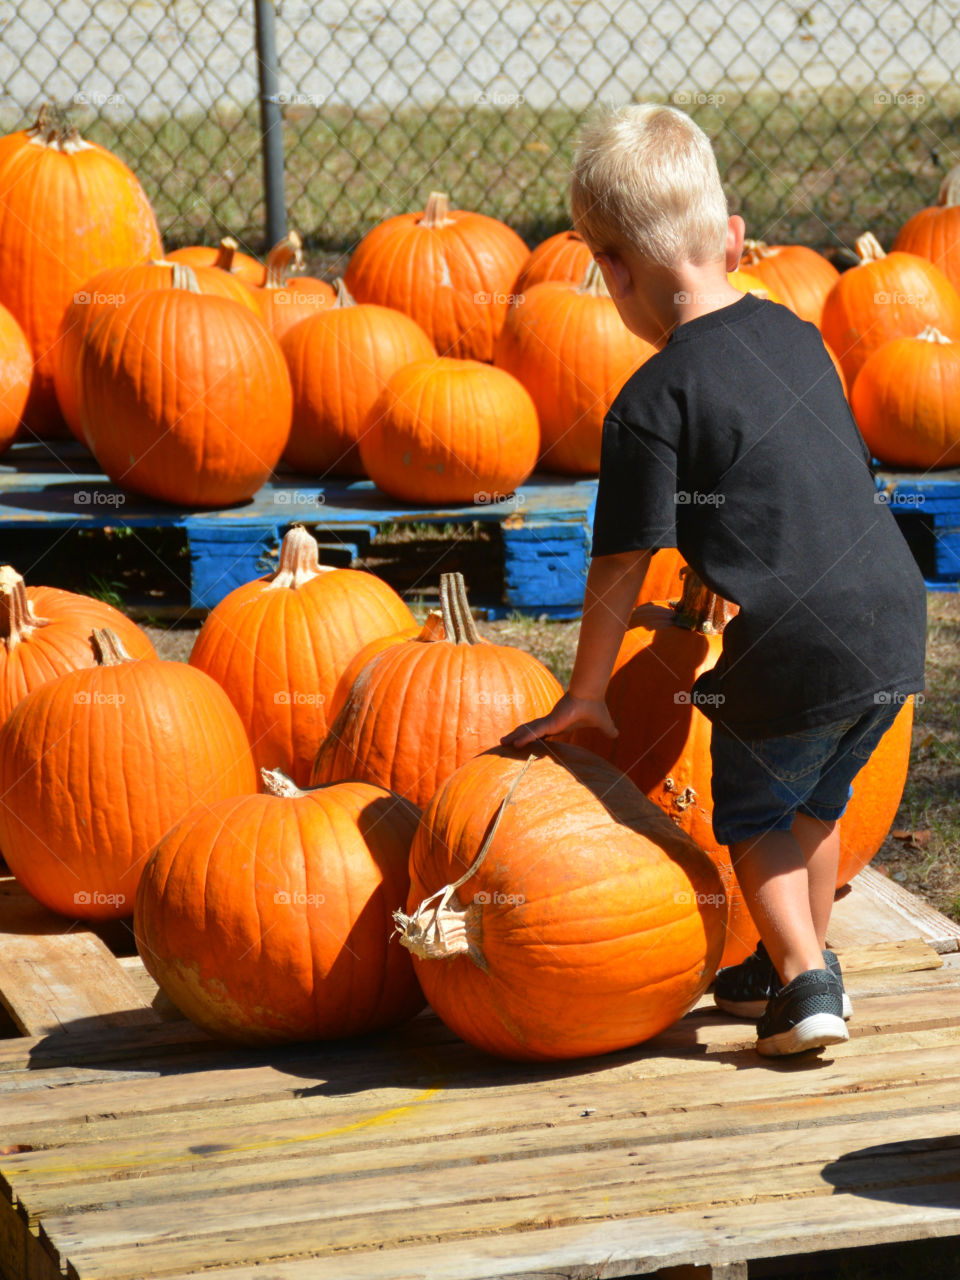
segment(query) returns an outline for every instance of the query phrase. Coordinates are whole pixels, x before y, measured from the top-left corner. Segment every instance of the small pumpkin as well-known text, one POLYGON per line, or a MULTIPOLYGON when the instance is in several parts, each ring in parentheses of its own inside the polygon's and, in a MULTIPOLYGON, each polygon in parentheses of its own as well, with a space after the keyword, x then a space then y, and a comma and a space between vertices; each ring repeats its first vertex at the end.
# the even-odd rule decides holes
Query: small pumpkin
POLYGON ((462 574, 442 574, 440 588, 442 632, 430 618, 418 638, 390 646, 373 656, 358 674, 318 755, 312 777, 314 784, 356 777, 384 786, 422 807, 440 786, 464 761, 499 742, 500 738, 522 722, 548 713, 563 691, 549 670, 527 651, 482 640, 471 615, 462 574))
POLYGON ((430 801, 414 838, 410 856, 411 886, 407 911, 396 916, 402 943, 413 952, 417 977, 430 1004, 449 1027, 477 1048, 513 1059, 541 1061, 607 1053, 649 1039, 684 1015, 712 981, 723 945, 724 911, 721 883, 708 858, 614 767, 586 750, 557 744, 537 747, 527 763, 502 747, 483 753, 457 770, 430 801))
POLYGON ((264 266, 255 257, 241 252, 235 238, 229 236, 221 239, 218 246, 188 246, 169 252, 167 259, 191 267, 213 267, 251 286, 260 286, 264 279, 264 266))
POLYGON ((296 231, 290 231, 285 238, 272 247, 266 258, 262 281, 252 292, 255 305, 271 333, 279 340, 286 331, 305 318, 333 305, 336 295, 334 289, 328 282, 305 276, 290 277, 291 270, 302 271, 304 263, 301 238, 296 231))
POLYGON ((506 371, 476 361, 443 357, 413 361, 394 371, 369 410, 358 444, 364 469, 380 490, 402 501, 414 503, 482 503, 500 500, 528 479, 536 463, 540 440, 537 410, 531 396, 519 380, 506 371))
POLYGON ((949 171, 942 181, 935 204, 914 214, 899 230, 893 242, 893 250, 916 254, 937 266, 960 293, 960 165, 949 171))
POLYGON ((150 659, 131 660, 112 631, 96 629, 92 638, 97 664, 47 681, 22 698, 0 729, 0 845, 11 871, 24 888, 48 908, 73 918, 102 919, 131 915, 142 867, 155 844, 194 805, 256 790, 256 777, 246 733, 226 694, 211 678, 183 663, 150 659))
POLYGON ((512 374, 526 387, 536 406, 540 424, 540 465, 546 470, 572 474, 596 474, 599 469, 603 419, 617 393, 632 375, 655 351, 655 347, 630 332, 623 323, 608 292, 598 265, 592 259, 579 283, 553 281, 531 286, 510 310, 495 349, 494 364, 512 374))
POLYGON ((374 227, 359 243, 350 260, 344 279, 349 291, 360 303, 375 303, 405 312, 423 328, 441 355, 486 361, 492 360, 495 341, 503 325, 515 279, 529 253, 521 238, 502 222, 482 214, 451 208, 446 193, 432 192, 422 213, 399 214, 374 227))
POLYGON ((279 341, 290 373, 293 393, 292 427, 283 458, 288 467, 313 474, 365 475, 358 445, 374 403, 391 375, 414 361, 433 358, 437 355, 429 338, 416 322, 398 311, 373 304, 357 305, 342 281, 338 279, 332 304, 301 321, 284 332, 279 341))
POLYGON ((761 241, 747 239, 739 266, 774 292, 776 298, 802 318, 819 326, 826 297, 841 274, 831 262, 811 248, 801 245, 771 245, 761 241))
POLYGON ((281 769, 301 785, 307 784, 314 759, 331 723, 329 704, 341 676, 354 654, 369 642, 415 626, 412 614, 394 590, 371 573, 319 565, 317 541, 301 526, 293 526, 283 538, 277 572, 235 589, 216 605, 203 624, 190 657, 191 665, 207 673, 225 689, 247 730, 258 766, 281 769))
POLYGON ((0 306, 0 452, 6 449, 13 441, 19 429, 29 394, 33 375, 33 356, 28 342, 18 322, 6 307, 0 306))
POLYGON ((550 280, 567 281, 578 284, 582 281, 593 259, 591 251, 576 231, 568 230, 558 233, 541 242, 528 256, 516 280, 513 291, 515 295, 521 295, 534 285, 550 280))
POLYGON ((266 795, 241 795, 196 808, 163 836, 146 865, 136 897, 135 934, 145 967, 181 1011, 216 1036, 247 1043, 337 1038, 395 1025, 417 1014, 424 1002, 407 952, 390 938, 392 913, 403 906, 410 883, 406 860, 419 815, 413 806, 379 787, 354 781, 302 792, 280 773, 264 773, 266 795))

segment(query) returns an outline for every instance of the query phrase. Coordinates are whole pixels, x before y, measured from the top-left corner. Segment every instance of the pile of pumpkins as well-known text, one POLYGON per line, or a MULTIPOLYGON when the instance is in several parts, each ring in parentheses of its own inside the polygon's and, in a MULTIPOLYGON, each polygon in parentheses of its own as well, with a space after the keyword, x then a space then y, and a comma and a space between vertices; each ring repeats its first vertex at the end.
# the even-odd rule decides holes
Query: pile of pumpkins
MULTIPOLYGON (((681 1017, 707 988, 719 964, 744 957, 757 942, 726 855, 710 834, 709 721, 682 694, 719 653, 719 633, 731 609, 687 573, 679 602, 640 605, 617 663, 609 700, 622 732, 616 741, 580 734, 519 753, 497 745, 516 724, 548 712, 562 690, 553 676, 532 654, 479 636, 460 575, 442 576, 439 607, 419 626, 396 592, 370 573, 321 566, 312 535, 297 525, 285 535, 276 572, 234 590, 207 616, 188 663, 160 661, 143 631, 108 604, 54 589, 29 587, 11 567, 0 569, 0 845, 11 872, 42 904, 75 920, 132 916, 142 962, 180 1011, 219 1037, 250 1043, 354 1035, 403 1022, 429 1002, 453 1030, 478 1047, 511 1058, 541 1060, 598 1054, 644 1041, 681 1017)), ((911 709, 908 704, 870 763, 844 821, 843 884, 877 851, 892 819, 906 777, 911 709)))
MULTIPOLYGON (((452 209, 444 193, 432 193, 423 212, 390 217, 360 241, 338 285, 291 274, 303 267, 301 243, 294 231, 260 263, 226 238, 217 249, 193 247, 164 254, 154 214, 136 176, 110 151, 82 139, 58 112, 45 107, 35 127, 0 138, 0 448, 12 441, 21 422, 39 436, 72 433, 88 445, 111 480, 132 491, 185 507, 224 506, 248 499, 279 464, 316 477, 368 475, 387 494, 410 503, 472 503, 511 493, 535 469, 588 476, 598 470, 602 417, 620 386, 655 350, 623 327, 588 249, 573 231, 553 236, 530 253, 516 232, 488 215, 452 209), (37 226, 34 210, 54 211, 37 226)), ((936 206, 910 219, 887 256, 869 232, 856 242, 861 264, 843 273, 810 248, 748 242, 734 285, 781 302, 821 327, 867 442, 882 461, 899 465, 948 466, 960 459, 952 391, 960 364, 960 175, 949 175, 936 206)))

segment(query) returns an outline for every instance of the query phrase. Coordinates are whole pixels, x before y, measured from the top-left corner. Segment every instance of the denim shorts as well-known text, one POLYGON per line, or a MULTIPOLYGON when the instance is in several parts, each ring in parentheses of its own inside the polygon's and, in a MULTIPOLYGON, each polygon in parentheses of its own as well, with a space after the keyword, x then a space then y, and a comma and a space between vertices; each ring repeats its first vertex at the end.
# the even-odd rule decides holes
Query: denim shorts
POLYGON ((711 749, 714 835, 718 843, 726 845, 757 837, 771 830, 788 830, 798 812, 828 822, 840 819, 853 792, 852 782, 902 708, 903 695, 877 695, 885 700, 855 717, 779 737, 749 740, 736 738, 714 726, 711 749))

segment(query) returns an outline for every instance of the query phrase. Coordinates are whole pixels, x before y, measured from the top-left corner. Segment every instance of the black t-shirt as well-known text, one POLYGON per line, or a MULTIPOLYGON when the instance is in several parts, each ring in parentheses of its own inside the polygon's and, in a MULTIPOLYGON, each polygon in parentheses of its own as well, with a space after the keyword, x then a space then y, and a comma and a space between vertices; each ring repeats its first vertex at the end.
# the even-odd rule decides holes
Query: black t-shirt
POLYGON ((676 327, 666 345, 629 378, 606 415, 593 537, 593 556, 674 545, 709 587, 741 608, 724 630, 722 659, 695 685, 698 705, 716 724, 741 737, 777 736, 847 718, 876 704, 876 694, 917 692, 924 687, 926 600, 925 585, 891 512, 878 498, 867 452, 817 328, 778 304, 747 295, 735 303, 676 327))

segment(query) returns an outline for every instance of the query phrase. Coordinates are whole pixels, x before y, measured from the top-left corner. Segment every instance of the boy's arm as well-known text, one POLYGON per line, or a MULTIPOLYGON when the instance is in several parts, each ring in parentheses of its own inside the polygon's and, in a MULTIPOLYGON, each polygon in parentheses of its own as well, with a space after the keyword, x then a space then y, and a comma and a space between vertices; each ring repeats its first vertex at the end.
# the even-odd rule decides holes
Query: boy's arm
POLYGON ((519 726, 501 740, 504 745, 520 748, 540 738, 575 728, 596 727, 612 738, 618 733, 603 699, 625 631, 652 554, 649 549, 595 557, 590 564, 586 585, 583 616, 576 657, 568 691, 549 714, 519 726))

